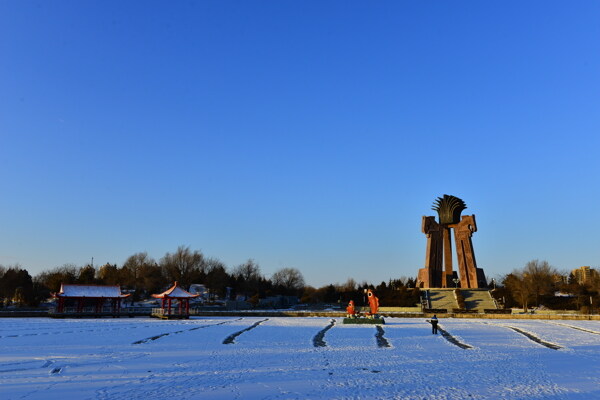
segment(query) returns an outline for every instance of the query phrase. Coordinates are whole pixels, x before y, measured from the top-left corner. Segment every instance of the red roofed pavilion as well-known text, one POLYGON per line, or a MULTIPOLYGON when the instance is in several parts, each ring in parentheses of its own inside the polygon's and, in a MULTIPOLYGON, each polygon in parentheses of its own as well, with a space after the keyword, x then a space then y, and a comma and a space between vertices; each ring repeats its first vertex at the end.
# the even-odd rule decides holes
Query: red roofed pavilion
POLYGON ((68 316, 102 316, 106 315, 115 316, 119 316, 121 309, 121 299, 131 296, 128 294, 122 294, 119 286, 65 284, 61 284, 60 291, 51 295, 57 299, 57 306, 51 316, 61 317, 68 316))
POLYGON ((161 308, 155 309, 152 310, 152 316, 161 318, 170 319, 178 318, 183 319, 189 318, 190 313, 189 300, 197 297, 201 294, 192 294, 179 287, 176 281, 173 286, 164 292, 159 294, 154 294, 151 296, 158 299, 162 299, 162 303, 161 308), (178 303, 176 308, 172 307, 172 301, 176 299, 178 303))

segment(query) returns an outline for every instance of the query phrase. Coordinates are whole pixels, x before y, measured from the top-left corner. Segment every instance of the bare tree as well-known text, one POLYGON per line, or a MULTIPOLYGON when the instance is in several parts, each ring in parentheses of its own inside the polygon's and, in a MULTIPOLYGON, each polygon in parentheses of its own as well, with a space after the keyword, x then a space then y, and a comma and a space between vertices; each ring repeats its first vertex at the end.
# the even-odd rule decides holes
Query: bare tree
POLYGON ((548 294, 552 292, 555 286, 555 277, 559 275, 557 269, 553 267, 546 261, 540 261, 536 259, 528 262, 524 268, 523 273, 526 282, 530 287, 535 297, 536 306, 539 306, 540 302, 539 300, 541 295, 548 294))
POLYGON ((76 265, 72 264, 65 264, 59 267, 58 267, 46 272, 43 272, 36 277, 36 280, 42 285, 48 288, 49 292, 59 292, 61 284, 71 284, 76 282, 78 274, 78 269, 76 265))
POLYGON ((529 303, 534 293, 532 289, 525 278, 522 271, 516 270, 509 274, 504 277, 503 282, 504 286, 508 289, 512 296, 515 301, 522 305, 523 311, 527 310, 529 303))
POLYGON ((357 285, 356 281, 352 278, 348 278, 346 282, 342 286, 341 284, 340 290, 346 292, 351 292, 356 290, 357 286, 357 285))
POLYGON ((178 281, 182 286, 187 287, 192 283, 196 273, 205 273, 205 262, 203 254, 198 251, 191 252, 189 248, 190 247, 180 246, 174 254, 168 253, 161 259, 161 263, 165 276, 172 281, 178 281))
POLYGON ((305 286, 304 278, 302 274, 298 269, 294 268, 282 268, 274 273, 272 277, 272 281, 274 285, 283 287, 287 291, 295 291, 301 289, 305 286))
POLYGON ((148 256, 147 252, 140 252, 134 254, 127 258, 122 267, 122 273, 121 273, 123 281, 121 283, 130 287, 131 288, 136 289, 143 286, 144 277, 142 276, 141 271, 145 268, 156 265, 156 261, 151 257, 148 256))
POLYGON ((250 296, 259 292, 260 282, 262 278, 259 265, 255 263, 251 258, 244 263, 234 268, 233 273, 234 276, 238 282, 239 288, 245 296, 250 296))
POLYGON ((521 304, 525 312, 529 304, 534 301, 536 305, 540 305, 540 296, 552 293, 557 283, 558 271, 546 261, 532 260, 526 264, 522 270, 515 270, 504 277, 503 283, 511 294, 514 300, 521 304))
POLYGON ((249 259, 244 263, 235 267, 233 271, 233 275, 246 281, 258 280, 261 276, 260 271, 260 266, 253 261, 255 260, 249 259))

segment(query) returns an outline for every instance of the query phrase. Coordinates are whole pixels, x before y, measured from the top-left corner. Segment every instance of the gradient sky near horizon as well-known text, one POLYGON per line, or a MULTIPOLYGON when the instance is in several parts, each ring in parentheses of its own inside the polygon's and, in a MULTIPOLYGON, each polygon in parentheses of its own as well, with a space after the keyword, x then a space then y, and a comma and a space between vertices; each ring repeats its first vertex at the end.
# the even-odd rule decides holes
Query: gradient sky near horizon
POLYGON ((424 264, 426 240, 420 229, 422 215, 436 215, 430 208, 437 197, 448 193, 462 198, 469 207, 462 214, 476 214, 478 230, 472 238, 478 263, 492 279, 537 258, 563 270, 600 263, 600 177, 600 1, 511 1, 177 1, 1 1, 0 10, 0 265, 19 264, 33 274, 68 263, 122 264, 129 255, 144 251, 157 260, 182 244, 233 267, 253 258, 266 276, 283 267, 299 268, 311 286, 348 280, 376 282, 415 274, 424 264))

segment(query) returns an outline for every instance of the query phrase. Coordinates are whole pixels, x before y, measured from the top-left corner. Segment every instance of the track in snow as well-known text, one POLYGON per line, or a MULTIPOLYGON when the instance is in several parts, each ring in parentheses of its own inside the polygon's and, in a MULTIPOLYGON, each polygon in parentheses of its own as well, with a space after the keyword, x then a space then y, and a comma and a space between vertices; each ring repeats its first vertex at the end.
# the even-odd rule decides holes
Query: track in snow
POLYGON ((376 338, 378 347, 383 348, 387 348, 391 347, 390 343, 388 341, 384 336, 385 332, 384 329, 380 326, 376 326, 376 328, 377 332, 375 336, 376 338))
POLYGON ((234 344, 235 342, 235 338, 242 334, 242 333, 246 332, 255 328, 264 322, 268 320, 268 318, 263 320, 262 320, 255 323, 249 327, 235 333, 231 335, 224 339, 223 344, 234 344))
POLYGON ((600 335, 600 332, 587 329, 571 325, 562 323, 554 322, 549 322, 549 323, 560 326, 566 327, 577 330, 593 334, 600 335))
POLYGON ((335 325, 336 321, 335 319, 330 319, 330 324, 320 331, 314 336, 313 341, 313 346, 316 347, 326 347, 327 345, 325 341, 324 342, 324 337, 327 331, 330 329, 335 325))
POLYGON ((227 323, 241 320, 243 318, 237 318, 239 319, 225 321, 218 323, 214 324, 210 324, 199 326, 193 328, 172 332, 165 333, 157 335, 136 341, 131 344, 142 344, 157 340, 161 338, 166 336, 173 335, 196 330, 209 327, 221 325, 227 323))
POLYGON ((544 346, 551 349, 556 350, 560 349, 563 347, 556 344, 545 341, 531 333, 512 326, 506 326, 509 328, 525 336, 531 340, 544 346))
POLYGON ((554 350, 558 350, 563 347, 554 343, 548 342, 544 340, 532 333, 510 325, 492 324, 494 323, 484 322, 484 324, 494 325, 510 329, 526 337, 530 340, 546 347, 554 350))
POLYGON ((438 325, 438 330, 445 339, 452 344, 462 349, 471 349, 474 347, 472 346, 461 342, 445 330, 438 325))

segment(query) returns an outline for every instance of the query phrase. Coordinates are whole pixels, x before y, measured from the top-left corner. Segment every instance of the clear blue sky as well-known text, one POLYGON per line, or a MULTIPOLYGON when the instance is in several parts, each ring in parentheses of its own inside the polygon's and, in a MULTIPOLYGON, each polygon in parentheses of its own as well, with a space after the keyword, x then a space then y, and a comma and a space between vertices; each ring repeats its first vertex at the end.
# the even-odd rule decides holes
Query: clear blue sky
POLYGON ((252 257, 267 276, 283 266, 301 269, 308 283, 317 286, 351 278, 373 282, 414 275, 424 262, 426 237, 420 232, 421 216, 436 214, 430 209, 435 198, 447 193, 463 198, 469 208, 463 214, 476 214, 479 231, 472 237, 477 260, 491 278, 521 267, 531 259, 544 259, 560 269, 600 265, 600 153, 600 2, 508 1, 327 1, 1 1, 0 12, 0 265, 19 264, 33 274, 67 263, 122 263, 130 255, 144 250, 157 259, 185 244, 233 267, 252 257))

